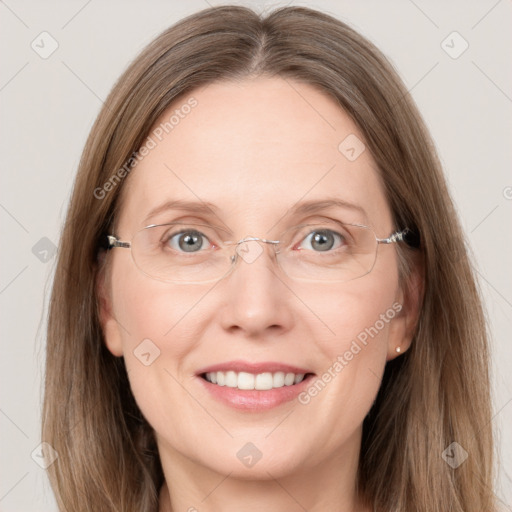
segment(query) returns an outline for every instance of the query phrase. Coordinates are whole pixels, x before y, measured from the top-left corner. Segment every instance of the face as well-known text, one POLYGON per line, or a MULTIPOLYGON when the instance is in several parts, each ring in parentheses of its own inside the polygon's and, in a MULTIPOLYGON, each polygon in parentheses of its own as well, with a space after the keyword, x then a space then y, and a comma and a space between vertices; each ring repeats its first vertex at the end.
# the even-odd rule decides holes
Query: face
MULTIPOLYGON (((281 271, 271 246, 260 242, 261 254, 251 263, 239 257, 232 273, 214 283, 176 284, 150 278, 135 265, 129 249, 116 248, 108 253, 110 272, 104 287, 102 322, 108 348, 115 355, 124 357, 136 403, 155 430, 162 459, 243 478, 278 477, 344 457, 357 458, 362 423, 376 396, 387 359, 395 358, 397 345, 403 353, 408 348, 408 317, 398 279, 396 246, 379 244, 374 268, 365 276, 346 282, 328 281, 316 282, 293 279, 281 271), (204 373, 213 373, 219 382, 228 379, 224 386, 206 381, 204 373), (248 383, 277 387, 270 389, 239 389, 248 383), (303 382, 282 386, 288 372, 297 382, 305 374, 303 382)), ((333 225, 337 222, 365 224, 381 239, 394 231, 390 209, 369 151, 365 150, 355 160, 364 136, 333 100, 311 86, 274 78, 263 78, 234 83, 214 83, 176 102, 162 118, 165 122, 193 96, 195 107, 184 109, 171 130, 152 131, 155 144, 128 177, 115 235, 127 242, 144 226, 178 221, 223 227, 235 242, 249 235, 276 241, 287 228, 305 223, 333 225), (348 204, 315 211, 295 212, 299 203, 335 199, 348 204), (175 200, 212 204, 208 211, 158 207, 175 200)), ((306 236, 294 242, 294 250, 319 250, 306 236)), ((202 240, 207 251, 225 236, 219 230, 218 240, 202 240)))

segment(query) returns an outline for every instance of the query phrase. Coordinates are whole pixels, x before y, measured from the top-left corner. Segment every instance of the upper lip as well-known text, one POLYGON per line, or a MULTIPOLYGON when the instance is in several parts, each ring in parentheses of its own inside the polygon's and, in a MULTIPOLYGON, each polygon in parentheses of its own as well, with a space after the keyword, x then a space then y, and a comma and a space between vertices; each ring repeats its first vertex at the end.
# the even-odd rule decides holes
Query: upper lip
POLYGON ((199 375, 212 372, 223 371, 246 372, 246 373, 257 374, 270 372, 271 373, 282 372, 286 373, 303 374, 312 373, 310 370, 296 366, 277 362, 263 362, 255 363, 237 360, 215 364, 201 369, 196 373, 199 375))

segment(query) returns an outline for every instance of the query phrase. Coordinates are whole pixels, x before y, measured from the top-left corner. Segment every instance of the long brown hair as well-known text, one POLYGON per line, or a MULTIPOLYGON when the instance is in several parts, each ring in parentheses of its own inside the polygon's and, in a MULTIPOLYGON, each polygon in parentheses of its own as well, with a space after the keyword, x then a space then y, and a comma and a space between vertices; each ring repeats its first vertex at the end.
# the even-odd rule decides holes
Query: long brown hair
MULTIPOLYGON (((419 235, 424 277, 423 303, 411 349, 387 365, 379 394, 364 423, 358 480, 359 491, 378 511, 415 512, 489 512, 495 510, 487 335, 481 303, 459 223, 431 140, 416 107, 396 72, 378 49, 345 24, 326 14, 302 7, 283 7, 263 17, 245 7, 221 6, 198 12, 165 31, 137 57, 117 82, 102 108, 84 149, 62 235, 49 313, 42 436, 60 455, 47 471, 60 508, 66 511, 158 511, 158 493, 164 479, 152 429, 141 414, 132 396, 122 357, 117 359, 106 349, 99 321, 96 286, 102 237, 112 229, 117 217, 120 194, 128 177, 112 181, 113 176, 133 159, 157 120, 177 97, 188 97, 196 87, 220 80, 239 80, 257 76, 277 76, 314 85, 337 101, 357 124, 379 169, 396 226, 413 228, 419 235), (457 469, 446 463, 441 453, 455 441, 470 455, 457 469)), ((402 262, 411 262, 402 252, 402 262)))

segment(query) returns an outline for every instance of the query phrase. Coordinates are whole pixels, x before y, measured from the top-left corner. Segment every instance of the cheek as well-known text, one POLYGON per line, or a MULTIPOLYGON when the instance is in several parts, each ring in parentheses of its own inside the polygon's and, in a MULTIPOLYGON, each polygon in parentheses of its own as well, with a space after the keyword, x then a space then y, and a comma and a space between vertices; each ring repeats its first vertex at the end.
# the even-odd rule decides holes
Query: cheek
POLYGON ((126 354, 133 351, 143 340, 148 339, 154 342, 163 355, 173 351, 178 354, 183 350, 190 346, 190 337, 193 333, 187 333, 186 326, 190 324, 189 318, 199 297, 191 287, 184 286, 180 287, 174 286, 148 278, 132 265, 118 265, 117 272, 113 276, 113 293, 114 313, 120 325, 123 339, 123 347, 126 354))
POLYGON ((167 391, 173 375, 180 379, 185 371, 184 363, 188 354, 193 350, 198 341, 197 323, 193 321, 195 306, 198 301, 198 294, 190 287, 172 287, 167 284, 150 279, 128 265, 119 265, 113 277, 113 294, 114 314, 117 320, 122 341, 124 359, 134 394, 142 410, 145 403, 151 403, 154 394, 148 392, 164 387, 167 391))
POLYGON ((299 398, 300 403, 315 410, 319 414, 326 429, 330 430, 333 442, 337 441, 342 432, 351 432, 360 425, 370 408, 377 394, 386 362, 390 329, 402 306, 397 303, 398 277, 393 266, 389 266, 383 271, 376 270, 357 282, 341 284, 339 294, 331 294, 329 301, 317 302, 316 306, 322 319, 334 332, 324 338, 317 346, 322 351, 323 370, 299 398))
POLYGON ((319 300, 313 303, 308 299, 309 305, 329 328, 330 332, 324 338, 322 345, 325 353, 330 355, 331 359, 350 350, 360 358, 365 355, 376 351, 380 354, 385 353, 387 348, 383 342, 386 338, 391 324, 401 306, 396 303, 398 296, 398 275, 395 267, 391 264, 382 270, 375 268, 370 274, 354 281, 340 284, 338 294, 333 287, 329 294, 329 298, 325 300, 319 300), (358 351, 357 345, 366 349, 358 351))
MULTIPOLYGON (((375 351, 385 353, 387 349, 385 342, 390 325, 396 315, 396 311, 393 307, 394 301, 394 294, 390 294, 362 297, 358 294, 352 295, 346 295, 339 305, 340 309, 337 325, 337 350, 348 350, 358 355, 357 345, 367 350, 361 350, 361 355, 375 351)), ((334 350, 335 347, 330 344, 334 350)))
POLYGON ((394 297, 392 293, 378 293, 361 295, 360 291, 352 293, 346 293, 332 306, 333 310, 332 324, 335 335, 325 341, 322 345, 326 363, 324 373, 320 376, 321 380, 328 384, 332 383, 332 390, 339 402, 347 405, 355 399, 373 400, 373 395, 377 391, 386 361, 388 349, 388 337, 391 323, 396 315, 396 305, 393 301, 394 297))

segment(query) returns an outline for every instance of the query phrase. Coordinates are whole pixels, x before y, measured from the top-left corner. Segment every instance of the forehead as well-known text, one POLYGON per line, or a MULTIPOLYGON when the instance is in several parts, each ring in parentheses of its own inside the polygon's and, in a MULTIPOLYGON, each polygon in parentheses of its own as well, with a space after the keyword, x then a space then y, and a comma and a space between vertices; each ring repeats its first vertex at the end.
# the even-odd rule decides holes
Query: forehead
POLYGON ((360 206, 366 213, 347 211, 347 221, 367 222, 376 228, 390 226, 391 217, 381 182, 370 154, 365 150, 354 160, 363 147, 363 137, 355 124, 333 99, 310 85, 279 78, 260 78, 238 82, 219 82, 196 90, 174 102, 153 128, 145 145, 151 148, 138 163, 129 177, 122 206, 119 225, 128 231, 143 227, 150 211, 165 203, 178 200, 213 203, 218 209, 218 218, 232 226, 250 227, 262 222, 268 227, 302 201, 337 199, 360 206))

